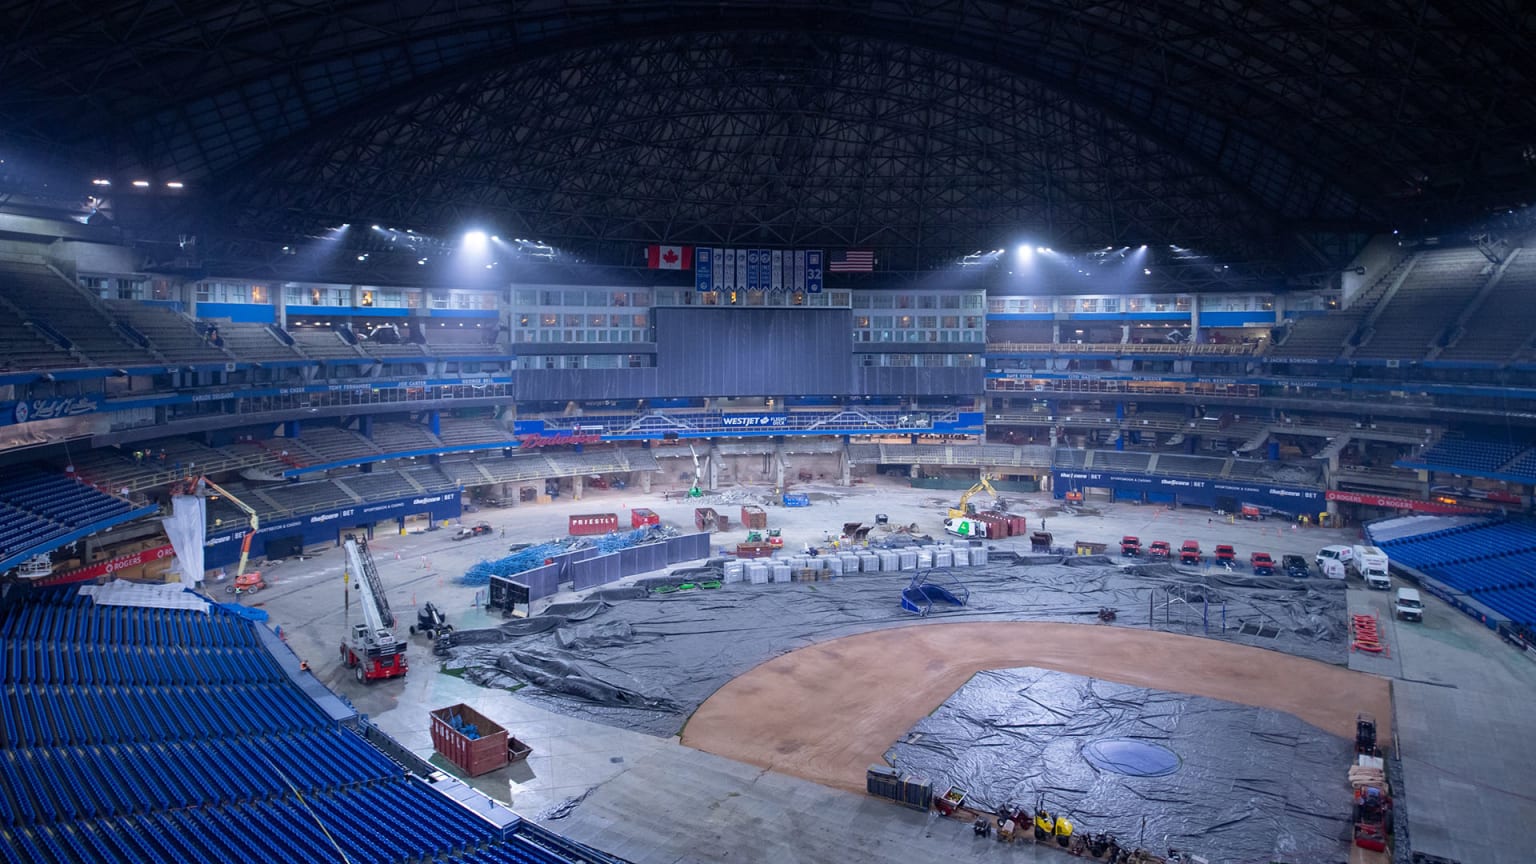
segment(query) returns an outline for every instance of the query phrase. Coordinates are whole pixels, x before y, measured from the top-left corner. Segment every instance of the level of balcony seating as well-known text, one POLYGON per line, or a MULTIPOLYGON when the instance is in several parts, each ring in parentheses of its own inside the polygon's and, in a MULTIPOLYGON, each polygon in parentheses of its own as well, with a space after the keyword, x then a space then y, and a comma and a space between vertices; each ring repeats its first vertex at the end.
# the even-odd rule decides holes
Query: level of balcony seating
MULTIPOLYGON (((1180 476, 1201 476, 1214 477, 1219 476, 1225 465, 1225 459, 1213 457, 1164 453, 1159 455, 1155 473, 1160 474, 1180 476)), ((1103 451, 1095 456, 1095 467, 1097 467, 1097 458, 1103 451)))
POLYGON ((354 494, 363 501, 380 501, 398 498, 418 493, 418 489, 399 473, 394 471, 377 471, 370 473, 358 473, 335 478, 335 482, 354 494))
POLYGON ((1527 449, 1528 444, 1482 440, 1448 435, 1416 457, 1402 460, 1404 465, 1427 465, 1433 470, 1451 472, 1465 472, 1482 474, 1493 473, 1527 449))
POLYGON ((348 460, 385 452, 373 442, 352 430, 323 426, 303 429, 300 439, 320 463, 348 460))
POLYGON ((451 417, 444 414, 440 420, 440 431, 438 436, 445 445, 454 446, 504 442, 514 439, 513 433, 492 417, 451 417))
POLYGON ((1395 537, 1376 541, 1392 561, 1416 569, 1470 596, 1496 613, 1526 627, 1536 625, 1536 526, 1525 523, 1486 521, 1457 524, 1415 535, 1395 537))
POLYGON ((1135 473, 1143 473, 1147 470, 1150 459, 1150 454, 1143 452, 1102 450, 1095 451, 1093 465, 1095 470, 1125 471, 1135 473))
POLYGON ((412 422, 395 422, 385 423, 377 422, 372 425, 371 438, 382 452, 388 453, 437 448, 443 443, 423 424, 412 422))
POLYGON ((649 450, 632 447, 590 447, 582 452, 547 451, 543 454, 550 465, 552 476, 573 476, 581 474, 597 474, 619 472, 656 470, 658 466, 654 457, 649 450))
POLYGON ((0 295, 20 310, 26 320, 39 320, 69 340, 86 359, 84 365, 104 367, 158 365, 162 362, 150 349, 130 342, 81 290, 41 263, 7 262, 0 270, 0 295))
POLYGON ((12 593, 0 602, 0 713, 0 861, 46 864, 86 862, 290 862, 455 860, 466 861, 607 862, 609 858, 537 827, 520 825, 509 842, 499 841, 492 825, 403 771, 352 731, 335 725, 294 685, 257 638, 252 624, 213 607, 203 611, 97 605, 74 588, 12 593))
POLYGON ((483 461, 499 463, 507 460, 502 459, 482 460, 457 459, 451 461, 445 459, 437 466, 443 475, 460 485, 466 487, 478 486, 493 482, 495 474, 488 476, 477 467, 483 461))
POLYGON ((1526 478, 1526 482, 1536 484, 1536 448, 1524 452, 1516 459, 1505 466, 1501 472, 1526 478))
POLYGON ((5 371, 61 368, 80 365, 82 361, 50 341, 38 336, 36 332, 26 326, 7 310, 0 310, 0 369, 5 371))
POLYGON ((497 332, 494 324, 487 327, 437 327, 427 326, 423 331, 426 339, 425 352, 431 356, 482 355, 505 354, 508 346, 503 343, 486 341, 488 336, 494 338, 497 332))
POLYGON ((0 560, 8 561, 14 557, 34 550, 47 551, 51 543, 73 532, 96 523, 125 518, 135 509, 129 501, 100 491, 77 479, 61 474, 51 474, 30 467, 12 466, 0 478, 0 560))
POLYGON ((328 329, 303 329, 289 331, 300 351, 306 356, 316 359, 347 359, 365 363, 368 359, 363 357, 357 347, 346 342, 340 334, 328 329))
MULTIPOLYGON (((460 489, 464 484, 437 466, 427 465, 401 469, 402 474, 407 475, 424 490, 431 493, 453 491, 460 489)), ((484 482, 482 477, 476 482, 484 482)))
POLYGON ((1321 468, 1313 465, 1250 459, 1234 459, 1227 477, 1234 479, 1247 479, 1295 485, 1313 485, 1321 481, 1321 468))
POLYGON ((148 339, 156 351, 170 361, 178 363, 223 363, 231 361, 231 357, 209 343, 197 330, 192 321, 174 310, 127 300, 106 300, 106 305, 117 317, 148 339))
POLYGON ((408 358, 424 359, 426 355, 421 346, 413 342, 393 342, 376 341, 372 339, 359 339, 359 346, 365 353, 372 357, 393 359, 408 358))
POLYGON ((1536 303, 1531 303, 1531 297, 1536 294, 1536 248, 1523 248, 1510 261, 1501 280, 1492 288, 1466 322, 1461 336, 1441 353, 1438 359, 1455 360, 1505 361, 1513 358, 1521 347, 1536 337, 1536 303))
POLYGON ((251 323, 214 320, 209 322, 217 326, 225 348, 238 359, 246 362, 287 361, 305 359, 296 348, 281 341, 267 325, 251 323))
POLYGON ((1331 312, 1302 317, 1295 321, 1283 343, 1271 348, 1270 356, 1321 359, 1335 359, 1343 352, 1346 339, 1358 328, 1364 317, 1361 312, 1331 312))
POLYGON ((260 493, 276 504, 282 511, 295 514, 335 508, 356 503, 355 499, 329 480, 294 484, 273 484, 260 487, 260 493))
POLYGON ((1373 333, 1368 341, 1355 350, 1353 357, 1366 358, 1415 360, 1424 357, 1431 347, 1431 342, 1466 306, 1488 279, 1493 265, 1477 249, 1449 249, 1422 252, 1397 291, 1389 300, 1371 326, 1373 333))

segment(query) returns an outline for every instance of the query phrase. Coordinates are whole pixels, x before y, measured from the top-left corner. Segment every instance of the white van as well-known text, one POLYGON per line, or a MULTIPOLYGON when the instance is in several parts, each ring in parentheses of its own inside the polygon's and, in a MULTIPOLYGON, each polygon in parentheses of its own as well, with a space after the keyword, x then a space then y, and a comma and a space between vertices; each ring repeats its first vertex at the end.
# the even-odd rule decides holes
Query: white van
POLYGON ((1320 572, 1331 578, 1343 578, 1342 575, 1334 577, 1330 571, 1329 561, 1338 565, 1338 571, 1342 574, 1353 558, 1353 547, 1344 545, 1330 545, 1319 550, 1315 557, 1315 562, 1320 572))
POLYGON ((1369 588, 1385 590, 1390 590, 1391 584, 1389 573, 1389 559, 1386 553, 1378 547, 1367 545, 1357 545, 1352 548, 1352 559, 1349 563, 1349 567, 1358 573, 1369 588))
POLYGON ((1419 591, 1412 588, 1398 588, 1396 595, 1396 600, 1394 606, 1396 617, 1402 620, 1422 622, 1423 618, 1423 604, 1419 591))
POLYGON ((967 518, 951 518, 944 521, 944 530, 951 535, 968 538, 987 538, 987 523, 967 518))

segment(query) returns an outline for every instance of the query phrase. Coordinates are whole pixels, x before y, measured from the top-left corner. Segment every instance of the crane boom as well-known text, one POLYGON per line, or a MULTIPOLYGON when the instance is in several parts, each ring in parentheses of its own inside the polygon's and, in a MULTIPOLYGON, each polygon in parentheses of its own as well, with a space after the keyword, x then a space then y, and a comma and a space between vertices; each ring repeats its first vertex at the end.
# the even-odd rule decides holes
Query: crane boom
POLYGON ((342 647, 342 655, 347 665, 354 668, 359 682, 406 675, 406 643, 394 636, 395 617, 388 604, 382 584, 365 540, 349 533, 344 539, 346 566, 347 603, 346 640, 342 647), (363 620, 357 623, 352 622, 350 598, 353 591, 357 592, 363 620))
POLYGON ((260 530, 260 521, 257 511, 227 490, 206 477, 201 476, 187 483, 187 494, 195 495, 202 489, 209 490, 227 499, 247 515, 249 528, 241 543, 241 552, 236 573, 236 581, 243 575, 249 559, 249 553, 255 534, 260 530))
POLYGON ((975 512, 973 507, 969 503, 972 497, 979 492, 986 491, 1001 502, 1002 498, 991 484, 989 477, 983 474, 975 484, 962 494, 956 508, 951 508, 948 515, 952 519, 962 519, 973 516, 975 512))

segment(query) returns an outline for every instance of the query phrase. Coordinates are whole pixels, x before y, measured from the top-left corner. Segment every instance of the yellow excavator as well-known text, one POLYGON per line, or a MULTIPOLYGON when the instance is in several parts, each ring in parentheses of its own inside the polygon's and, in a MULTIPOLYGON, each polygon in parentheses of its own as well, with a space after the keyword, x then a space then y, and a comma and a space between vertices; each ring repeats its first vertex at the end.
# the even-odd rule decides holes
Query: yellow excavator
POLYGON ((241 552, 233 584, 226 587, 226 592, 236 594, 253 593, 267 587, 260 571, 245 572, 253 539, 260 527, 260 520, 256 511, 227 490, 205 477, 200 476, 187 481, 175 490, 172 494, 200 495, 213 501, 221 495, 247 515, 249 524, 241 545, 241 552))
POLYGON ((970 502, 971 498, 979 492, 984 491, 996 498, 1000 506, 1003 504, 1004 500, 990 483, 990 478, 986 475, 981 475, 980 480, 961 495, 957 507, 949 509, 948 514, 949 519, 961 519, 975 516, 977 510, 970 502))

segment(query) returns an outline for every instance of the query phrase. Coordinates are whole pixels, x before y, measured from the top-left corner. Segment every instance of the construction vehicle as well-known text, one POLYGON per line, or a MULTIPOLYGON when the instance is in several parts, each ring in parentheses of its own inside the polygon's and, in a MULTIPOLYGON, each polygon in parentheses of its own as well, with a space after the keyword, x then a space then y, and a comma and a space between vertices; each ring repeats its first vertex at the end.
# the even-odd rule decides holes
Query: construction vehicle
POLYGON ((479 522, 473 526, 459 525, 451 539, 455 541, 458 541, 492 533, 492 526, 486 522, 479 522))
MULTIPOLYGON (((260 528, 260 518, 255 510, 225 489, 203 475, 189 480, 172 488, 172 495, 183 495, 200 496, 210 500, 217 500, 221 495, 245 513, 248 519, 248 529, 243 538, 234 581, 226 588, 226 592, 234 594, 253 593, 265 588, 266 584, 260 571, 245 572, 253 539, 260 528)), ((194 574, 197 579, 202 574, 194 574)))
POLYGON ((970 538, 986 538, 988 527, 984 521, 967 518, 949 518, 944 521, 944 530, 948 533, 956 536, 970 538))
POLYGON ((782 548, 784 543, 780 528, 770 528, 767 532, 767 541, 773 548, 782 548))
POLYGON ((952 520, 970 518, 975 516, 977 511, 970 501, 973 496, 979 492, 985 491, 995 498, 1000 509, 1006 506, 1006 501, 997 492, 986 475, 982 475, 976 484, 963 493, 956 508, 951 508, 948 512, 948 517, 952 520))
POLYGON ((701 488, 702 471, 699 458, 694 444, 691 441, 688 446, 692 457, 694 468, 694 474, 693 483, 688 492, 688 497, 699 498, 703 496, 703 492, 701 488))
POLYGON ((1151 543, 1148 552, 1148 558, 1167 560, 1171 557, 1171 544, 1165 540, 1156 540, 1151 543))
POLYGON ((1138 537, 1130 535, 1125 535, 1120 542, 1121 555, 1127 557, 1140 557, 1142 550, 1141 544, 1138 537))
POLYGON ((453 628, 447 621, 447 616, 433 603, 429 601, 417 610, 417 622, 409 627, 410 634, 415 635, 419 633, 425 634, 429 641, 434 640, 438 636, 451 632, 453 628))
POLYGON ((405 676, 407 670, 406 643, 395 636, 396 619, 389 607, 383 587, 364 539, 348 533, 344 538, 345 566, 343 580, 346 587, 345 616, 346 636, 340 648, 344 666, 352 668, 359 683, 405 676), (355 594, 360 620, 353 617, 353 598, 355 594))

